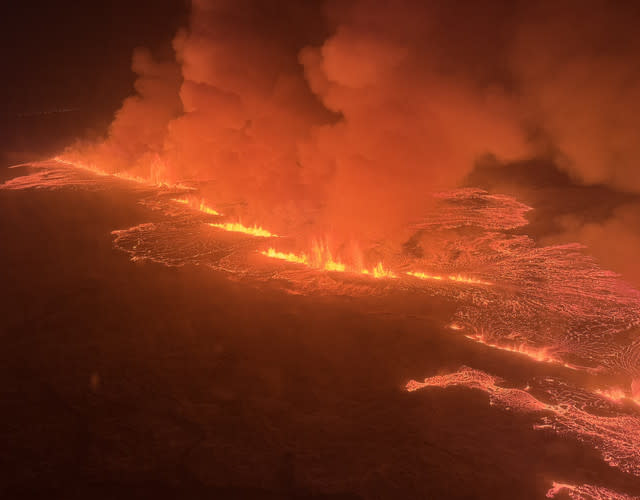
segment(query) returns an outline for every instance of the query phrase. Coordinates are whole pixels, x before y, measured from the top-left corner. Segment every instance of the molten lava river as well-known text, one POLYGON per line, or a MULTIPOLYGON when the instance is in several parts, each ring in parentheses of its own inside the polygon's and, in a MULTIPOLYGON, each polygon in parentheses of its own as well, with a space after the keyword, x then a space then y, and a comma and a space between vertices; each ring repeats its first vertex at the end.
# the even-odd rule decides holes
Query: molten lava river
MULTIPOLYGON (((340 261, 323 242, 304 252, 296 251, 290 235, 280 235, 256 224, 247 225, 223 214, 230 208, 202 198, 197 185, 172 185, 124 175, 115 175, 59 159, 16 167, 29 171, 2 184, 2 190, 44 189, 131 190, 154 216, 153 221, 112 231, 114 248, 127 253, 133 261, 148 260, 168 266, 196 265, 226 272, 231 279, 277 284, 293 294, 327 294, 343 296, 388 295, 400 292, 445 298, 455 304, 455 313, 446 326, 450 334, 478 344, 480 350, 501 350, 514 358, 525 357, 548 368, 548 374, 517 384, 469 366, 406 383, 407 392, 442 390, 455 386, 486 392, 490 404, 506 411, 530 415, 537 430, 573 438, 598 451, 606 463, 630 475, 640 476, 640 293, 611 272, 601 269, 578 245, 540 246, 523 232, 527 222, 525 215, 531 208, 510 197, 469 188, 435 194, 435 208, 414 223, 415 234, 426 235, 431 250, 420 253, 380 251, 380 260, 367 266, 354 267, 340 261)), ((569 484, 550 482, 547 497, 594 498, 633 498, 596 484, 569 484)))

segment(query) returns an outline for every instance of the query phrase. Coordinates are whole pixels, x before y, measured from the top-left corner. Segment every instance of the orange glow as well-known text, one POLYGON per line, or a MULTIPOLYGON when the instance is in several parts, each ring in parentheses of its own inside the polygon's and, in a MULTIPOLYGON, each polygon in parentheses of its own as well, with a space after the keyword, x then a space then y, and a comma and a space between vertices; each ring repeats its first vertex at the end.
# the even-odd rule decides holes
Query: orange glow
POLYGON ((490 282, 485 281, 477 279, 466 277, 459 275, 452 275, 448 276, 449 280, 457 282, 469 284, 488 285, 492 285, 492 283, 490 282))
POLYGON ((274 258, 308 266, 329 271, 342 272, 346 272, 346 266, 340 262, 336 261, 329 255, 325 255, 321 252, 320 247, 315 247, 314 251, 310 257, 305 254, 286 253, 277 251, 273 248, 260 252, 261 254, 271 258, 274 258))
POLYGON ((639 406, 640 406, 640 398, 637 398, 627 393, 623 390, 619 388, 612 388, 610 389, 600 390, 600 389, 593 391, 597 394, 610 400, 614 402, 630 401, 639 406))
POLYGON ((52 160, 57 163, 88 171, 100 176, 107 176, 148 186, 169 188, 173 189, 190 190, 194 190, 194 188, 180 183, 171 183, 162 177, 157 170, 152 169, 152 175, 147 178, 123 172, 110 173, 96 166, 76 161, 72 161, 56 155, 52 160))
POLYGON ((195 210, 211 215, 222 215, 214 209, 210 207, 201 199, 199 203, 195 200, 190 198, 172 198, 171 201, 185 205, 186 205, 195 210))
POLYGON ((266 251, 259 252, 268 257, 287 261, 293 263, 301 264, 309 267, 327 271, 353 273, 357 273, 377 278, 397 278, 397 275, 391 271, 384 268, 381 262, 376 265, 372 270, 351 268, 339 261, 334 259, 326 245, 315 243, 311 255, 280 252, 271 247, 266 251))
POLYGON ((364 270, 362 272, 363 274, 372 275, 376 278, 397 278, 396 274, 389 270, 385 269, 380 261, 372 271, 364 270))
POLYGON ((56 156, 52 160, 57 163, 61 164, 66 165, 80 169, 89 171, 97 175, 104 176, 108 176, 113 175, 97 167, 87 164, 79 162, 71 162, 60 157, 56 156))
MULTIPOLYGON (((473 278, 463 276, 459 275, 449 275, 447 278, 448 280, 460 283, 479 285, 491 285, 493 283, 473 278)), ((431 275, 421 272, 410 272, 405 273, 408 275, 419 279, 426 280, 434 280, 441 281, 445 279, 443 276, 437 275, 431 275)))
POLYGON ((346 266, 338 260, 334 259, 333 255, 326 242, 313 241, 311 255, 309 261, 311 266, 329 271, 344 272, 346 271, 346 266))
POLYGON ((307 265, 307 259, 306 255, 297 255, 293 253, 277 252, 274 248, 270 248, 266 251, 261 251, 260 253, 268 257, 283 260, 294 263, 302 264, 307 265))
POLYGON ((433 275, 429 275, 425 273, 419 272, 407 272, 406 274, 420 279, 427 280, 443 280, 443 276, 433 275))
POLYGON ((525 345, 526 344, 517 344, 512 346, 506 345, 500 345, 489 341, 482 335, 464 335, 467 338, 492 348, 510 352, 522 354, 539 362, 558 364, 571 369, 575 370, 579 368, 564 362, 556 357, 545 348, 540 349, 525 345))
POLYGON ((209 223, 209 226, 215 227, 226 231, 233 232, 238 232, 258 237, 276 237, 278 236, 267 230, 262 228, 255 225, 251 227, 247 227, 240 223, 228 223, 209 223))
POLYGON ((282 260, 294 263, 302 264, 311 267, 328 271, 341 272, 347 272, 347 266, 334 258, 327 245, 323 243, 314 242, 310 255, 304 254, 285 253, 277 251, 273 248, 260 252, 265 256, 282 260))

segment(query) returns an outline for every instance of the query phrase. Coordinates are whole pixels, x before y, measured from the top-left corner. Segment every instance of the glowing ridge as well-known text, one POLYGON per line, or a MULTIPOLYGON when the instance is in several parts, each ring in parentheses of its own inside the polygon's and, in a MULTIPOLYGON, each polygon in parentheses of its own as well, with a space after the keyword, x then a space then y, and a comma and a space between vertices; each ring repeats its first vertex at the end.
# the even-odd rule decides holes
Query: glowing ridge
POLYGON ((304 255, 299 255, 292 253, 286 253, 277 251, 273 248, 270 248, 266 251, 261 251, 260 253, 268 257, 306 265, 307 263, 307 256, 303 254, 304 255))
POLYGON ((156 187, 194 191, 194 188, 180 183, 172 183, 162 179, 159 175, 155 175, 154 178, 146 178, 124 172, 111 173, 99 168, 95 166, 76 161, 71 161, 60 156, 56 156, 51 160, 57 163, 88 171, 100 176, 107 177, 111 177, 151 187, 156 187))
POLYGON ((246 234, 251 235, 257 237, 277 237, 277 235, 272 233, 271 232, 256 225, 249 227, 245 226, 240 223, 232 223, 229 222, 225 223, 209 223, 208 225, 216 228, 231 232, 237 232, 246 234))
POLYGON ((347 266, 340 262, 335 260, 327 250, 320 246, 314 244, 314 251, 311 255, 280 252, 272 248, 259 252, 264 256, 289 262, 304 265, 308 267, 321 270, 339 272, 361 274, 377 278, 397 278, 397 275, 391 271, 384 268, 383 264, 380 261, 372 270, 364 269, 358 270, 347 266))
POLYGON ((446 279, 459 283, 462 283, 476 285, 493 285, 493 283, 486 281, 474 278, 463 276, 459 274, 455 275, 450 275, 446 277, 446 278, 440 275, 432 275, 421 272, 416 272, 410 271, 405 274, 423 280, 431 280, 442 281, 446 279))
POLYGON ((379 262, 373 269, 372 271, 366 270, 366 269, 361 271, 362 273, 367 275, 372 274, 376 278, 397 278, 396 274, 389 270, 384 269, 382 262, 379 262))
POLYGON ((444 279, 442 276, 436 275, 431 275, 421 272, 414 272, 410 271, 406 273, 406 274, 410 276, 418 278, 424 280, 435 280, 440 281, 444 279))
MULTIPOLYGON (((552 354, 548 348, 535 348, 522 343, 511 346, 507 345, 494 343, 488 340, 482 334, 478 334, 474 335, 465 335, 465 337, 469 339, 489 347, 496 349, 524 355, 539 362, 558 364, 573 370, 578 370, 579 368, 563 361, 552 354)), ((450 329, 461 329, 449 325, 450 329)))
POLYGON ((171 201, 184 205, 188 206, 192 209, 197 210, 206 214, 220 216, 221 214, 217 211, 206 204, 202 198, 199 203, 191 198, 171 198, 171 201))

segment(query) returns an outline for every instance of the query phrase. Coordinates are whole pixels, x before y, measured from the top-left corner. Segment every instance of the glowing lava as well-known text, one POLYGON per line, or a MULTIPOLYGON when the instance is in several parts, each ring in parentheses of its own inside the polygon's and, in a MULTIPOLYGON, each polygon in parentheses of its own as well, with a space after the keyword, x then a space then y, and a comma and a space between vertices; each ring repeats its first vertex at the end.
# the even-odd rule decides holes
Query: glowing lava
POLYGON ((261 251, 260 253, 268 257, 283 260, 294 263, 307 265, 308 263, 307 256, 303 254, 304 255, 299 255, 292 253, 286 253, 277 251, 273 248, 270 248, 266 251, 261 251))
MULTIPOLYGON (((539 362, 558 364, 570 369, 577 370, 576 366, 566 363, 552 354, 548 348, 542 348, 540 349, 529 346, 523 343, 510 346, 497 344, 486 339, 483 335, 478 334, 476 335, 465 335, 466 338, 492 348, 524 355, 539 362)), ((460 329, 451 327, 449 327, 453 329, 460 329)))
MULTIPOLYGON (((608 399, 552 377, 538 377, 531 380, 528 390, 500 386, 504 381, 498 377, 467 367, 461 367, 457 372, 425 378, 423 382, 412 380, 406 384, 406 390, 411 392, 432 387, 446 388, 455 386, 481 390, 489 395, 489 404, 507 411, 535 414, 539 423, 534 424, 534 429, 554 432, 558 434, 571 436, 600 451, 603 459, 610 465, 635 476, 640 476, 640 413, 610 413, 604 416, 600 412, 608 399)), ((558 484, 558 488, 552 493, 558 493, 565 485, 558 484)), ((595 498, 628 498, 626 497, 604 496, 595 498)), ((573 498, 591 498, 577 496, 573 498)))
POLYGON ((96 166, 76 161, 72 161, 56 155, 52 160, 56 163, 91 172, 99 176, 106 177, 106 176, 115 178, 151 187, 156 187, 194 191, 194 188, 180 183, 172 183, 166 180, 160 172, 160 168, 151 168, 151 173, 149 177, 144 177, 135 175, 125 172, 120 172, 110 173, 96 166))
POLYGON ((435 280, 439 281, 443 280, 443 277, 438 275, 430 275, 425 273, 419 272, 411 272, 411 271, 406 273, 407 275, 415 277, 424 280, 435 280))
POLYGON ((376 278, 397 278, 396 274, 389 270, 385 270, 381 262, 379 262, 373 269, 372 271, 364 270, 360 271, 364 274, 368 275, 372 274, 376 278))
POLYGON ((551 488, 546 493, 546 498, 555 498, 558 493, 566 492, 571 500, 638 500, 639 497, 634 497, 602 487, 588 484, 578 485, 556 482, 554 481, 551 488))
POLYGON ((302 265, 320 270, 350 273, 367 275, 376 278, 397 278, 397 274, 385 268, 380 261, 372 270, 349 267, 339 261, 335 260, 324 245, 315 244, 311 255, 280 252, 272 248, 259 252, 264 256, 302 265))
POLYGON ((188 206, 193 209, 202 212, 206 214, 218 216, 222 214, 207 205, 202 198, 199 202, 191 198, 172 198, 171 201, 188 206))
MULTIPOLYGON (((193 263, 258 280, 285 278, 296 292, 304 293, 325 290, 356 295, 410 290, 428 297, 438 295, 457 303, 457 311, 448 328, 468 333, 467 338, 489 347, 572 369, 627 375, 632 386, 604 387, 596 391, 576 388, 549 377, 531 381, 524 390, 502 387, 496 377, 471 369, 407 384, 407 391, 432 386, 444 387, 459 385, 487 391, 491 403, 506 409, 537 413, 535 428, 575 437, 600 451, 607 463, 640 477, 640 409, 631 403, 640 404, 640 338, 635 334, 640 323, 640 293, 623 282, 613 273, 603 270, 576 245, 541 246, 525 234, 512 234, 503 231, 526 224, 523 215, 529 208, 508 197, 491 195, 476 189, 439 195, 439 205, 416 228, 429 233, 431 249, 428 262, 399 253, 395 262, 406 262, 408 267, 387 269, 380 263, 371 269, 361 265, 359 255, 344 263, 331 252, 327 243, 313 244, 307 253, 287 253, 271 248, 260 253, 266 257, 300 265, 284 272, 277 266, 255 268, 245 254, 256 251, 256 242, 246 239, 203 237, 201 213, 219 215, 192 193, 174 193, 169 199, 166 188, 194 189, 165 181, 162 162, 149 166, 150 178, 143 178, 124 173, 110 173, 92 166, 59 159, 33 164, 37 171, 5 182, 0 189, 60 188, 65 186, 88 189, 125 188, 132 191, 144 186, 144 205, 165 209, 166 218, 113 232, 115 247, 128 253, 132 261, 149 260, 173 267, 193 263), (489 277, 500 286, 490 286, 491 282, 455 273, 466 270, 483 270, 479 277, 489 277), (363 277, 355 286, 342 279, 338 272, 363 277), (474 227, 482 230, 459 234, 450 230, 462 227, 474 227), (303 268, 336 273, 321 277, 303 268), (372 286, 373 278, 385 279, 384 286, 372 286), (407 269, 443 270, 434 274, 407 269), (193 209, 176 211, 174 203, 193 209), (571 365, 563 361, 564 356, 579 364, 571 365), (124 185, 118 178, 136 183, 124 185), (423 279, 424 286, 414 286, 423 279), (429 281, 439 286, 425 286, 429 281)), ((264 238, 277 236, 259 226, 247 227, 237 222, 209 224, 216 228, 264 238)), ((585 487, 557 483, 551 491, 582 499, 583 492, 597 498, 585 487)), ((603 489, 602 498, 618 498, 603 489)))
POLYGON ((277 251, 273 248, 270 248, 266 251, 261 251, 260 253, 268 257, 283 260, 290 262, 328 271, 345 272, 346 270, 346 266, 329 256, 325 257, 321 251, 317 250, 309 256, 305 254, 286 253, 277 251))
POLYGON ((410 272, 405 273, 408 275, 419 279, 426 280, 431 280, 442 281, 446 279, 456 282, 461 283, 476 285, 492 285, 493 283, 486 281, 478 279, 467 277, 460 275, 450 275, 445 278, 445 277, 438 275, 432 275, 421 272, 410 272))
POLYGON ((640 397, 636 397, 633 395, 631 395, 619 388, 613 388, 609 389, 598 389, 593 392, 609 400, 617 403, 621 403, 627 401, 634 403, 636 405, 640 406, 640 397))
POLYGON ((272 233, 271 232, 256 225, 249 227, 245 226, 240 223, 228 223, 209 223, 209 227, 210 226, 231 232, 237 232, 246 234, 257 237, 277 237, 277 235, 272 233))
POLYGON ((486 285, 493 285, 493 283, 486 281, 481 280, 467 277, 459 275, 452 275, 448 276, 449 281, 454 281, 456 282, 469 284, 486 285))

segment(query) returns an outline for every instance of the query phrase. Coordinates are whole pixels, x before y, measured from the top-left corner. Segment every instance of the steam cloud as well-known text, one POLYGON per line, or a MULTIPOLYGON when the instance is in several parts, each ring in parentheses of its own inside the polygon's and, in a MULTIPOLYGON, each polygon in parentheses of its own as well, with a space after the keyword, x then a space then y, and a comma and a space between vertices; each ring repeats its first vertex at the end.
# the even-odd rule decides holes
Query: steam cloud
POLYGON ((631 2, 612 4, 604 1, 512 2, 492 5, 486 2, 405 1, 383 2, 375 0, 327 1, 193 0, 189 26, 174 36, 175 61, 157 62, 148 50, 136 50, 133 59, 137 94, 124 102, 102 144, 76 144, 73 153, 110 170, 134 169, 141 174, 210 181, 207 194, 218 203, 247 202, 239 214, 249 223, 258 221, 281 235, 293 229, 311 236, 332 235, 337 241, 405 238, 403 229, 427 207, 429 192, 456 186, 485 154, 503 161, 549 155, 579 182, 607 184, 616 189, 640 192, 640 40, 635 33, 640 21, 640 8, 631 2))

